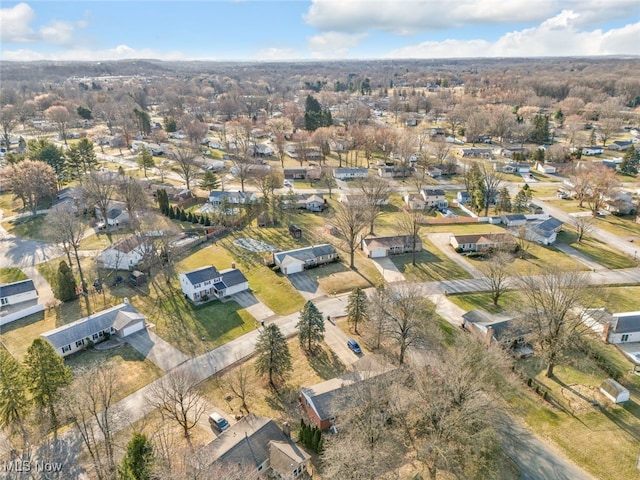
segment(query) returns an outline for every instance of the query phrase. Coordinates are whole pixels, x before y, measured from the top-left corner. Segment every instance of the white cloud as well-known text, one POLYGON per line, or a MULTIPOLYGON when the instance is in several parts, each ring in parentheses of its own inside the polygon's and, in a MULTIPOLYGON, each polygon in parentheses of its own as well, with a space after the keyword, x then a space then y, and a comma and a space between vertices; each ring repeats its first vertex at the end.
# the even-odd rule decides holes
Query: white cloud
POLYGON ((557 2, 553 0, 536 0, 534 9, 530 0, 387 0, 367 1, 357 0, 352 1, 336 0, 312 0, 312 4, 304 17, 305 21, 312 26, 322 30, 346 32, 359 32, 373 29, 404 35, 437 29, 443 29, 479 23, 490 24, 524 22, 538 22, 553 14, 557 2))
POLYGON ((35 31, 31 25, 35 18, 35 12, 27 3, 20 3, 11 8, 0 9, 0 41, 8 43, 34 43, 41 42, 49 44, 71 44, 73 41, 73 36, 76 30, 80 28, 85 28, 89 25, 86 19, 74 22, 55 20, 35 31))
POLYGON ((257 60, 291 60, 303 58, 301 54, 293 49, 285 48, 281 48, 269 47, 256 51, 252 56, 257 60))
POLYGON ((480 24, 489 25, 523 23, 536 24, 554 16, 563 11, 572 11, 576 17, 575 24, 582 28, 592 28, 604 21, 613 19, 636 18, 640 11, 640 2, 635 0, 427 0, 313 0, 303 19, 310 25, 320 30, 346 32, 359 32, 371 30, 385 31, 401 35, 480 24))
POLYGON ((0 59, 10 61, 35 61, 40 60, 63 61, 97 61, 150 58, 170 61, 173 60, 215 60, 211 58, 192 58, 179 51, 160 52, 149 49, 143 49, 137 50, 125 45, 119 45, 113 48, 102 50, 92 50, 83 48, 69 49, 45 53, 29 49, 9 50, 3 49, 0 53, 0 59))
POLYGON ((471 40, 460 40, 430 41, 408 46, 391 51, 384 57, 393 58, 437 58, 470 57, 522 57, 545 56, 583 56, 606 55, 638 55, 637 43, 640 36, 640 22, 603 32, 600 28, 590 31, 578 30, 575 25, 580 18, 567 11, 564 11, 536 27, 507 33, 494 42, 479 39, 471 40))
POLYGON ((356 46, 363 39, 368 35, 366 34, 349 34, 338 32, 327 32, 308 38, 308 48, 311 53, 312 58, 318 59, 333 58, 346 58, 350 49, 356 46))

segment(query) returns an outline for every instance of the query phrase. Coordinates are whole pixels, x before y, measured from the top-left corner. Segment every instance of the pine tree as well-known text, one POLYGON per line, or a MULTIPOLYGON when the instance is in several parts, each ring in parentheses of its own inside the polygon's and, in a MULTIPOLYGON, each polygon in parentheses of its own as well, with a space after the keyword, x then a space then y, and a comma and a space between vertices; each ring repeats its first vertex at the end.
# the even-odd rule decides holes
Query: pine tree
POLYGON ((155 162, 152 154, 147 148, 143 146, 140 150, 138 155, 137 162, 138 164, 143 170, 145 178, 147 178, 147 170, 151 168, 155 167, 155 162))
POLYGON ((503 187, 499 193, 498 200, 495 207, 496 213, 506 213, 511 212, 512 206, 510 195, 507 187, 503 187))
POLYGON ((518 193, 515 198, 513 204, 513 210, 517 213, 527 212, 529 204, 532 197, 531 193, 528 189, 522 188, 518 193))
POLYGON ((307 301, 300 314, 300 318, 297 326, 299 333, 298 335, 301 347, 305 348, 309 352, 311 352, 316 344, 324 339, 324 335, 325 329, 323 315, 311 301, 307 301))
POLYGON ((356 334, 358 333, 358 324, 367 319, 367 297, 365 292, 358 286, 348 297, 347 310, 347 319, 349 324, 352 325, 356 334))
POLYGON ((52 428, 56 432, 59 425, 56 407, 61 394, 61 389, 72 382, 72 373, 70 367, 66 366, 63 360, 48 342, 40 338, 36 338, 28 349, 25 359, 26 373, 28 388, 32 395, 33 401, 37 407, 48 413, 52 428))
POLYGON ((258 338, 255 349, 256 357, 255 367, 258 374, 263 375, 268 374, 269 382, 272 387, 276 388, 275 379, 284 379, 288 373, 292 370, 292 360, 286 339, 276 324, 272 323, 265 327, 261 332, 258 338))
POLYGON ((221 184, 220 179, 216 173, 211 170, 206 170, 200 182, 200 188, 207 191, 217 190, 221 184))
POLYGON ((311 445, 312 450, 317 453, 319 453, 321 438, 321 431, 316 427, 314 430, 311 445))
POLYGON ((16 360, 4 349, 0 349, 0 425, 9 429, 16 428, 23 429, 23 422, 29 411, 30 403, 27 397, 27 388, 24 367, 16 360))
POLYGON ((66 262, 64 260, 59 263, 57 276, 57 280, 55 285, 56 289, 56 297, 63 302, 73 300, 76 296, 76 281, 71 270, 66 262))
POLYGON ((626 151, 623 157, 623 159, 620 165, 620 171, 623 175, 634 176, 638 174, 638 168, 640 165, 640 152, 634 148, 633 144, 626 151))
POLYGON ((121 465, 118 471, 119 480, 148 480, 152 478, 152 470, 154 458, 153 446, 147 436, 141 433, 134 433, 126 448, 126 452, 121 465))
POLYGON ((186 213, 184 209, 185 208, 180 208, 179 211, 179 220, 182 221, 186 221, 187 219, 186 213))

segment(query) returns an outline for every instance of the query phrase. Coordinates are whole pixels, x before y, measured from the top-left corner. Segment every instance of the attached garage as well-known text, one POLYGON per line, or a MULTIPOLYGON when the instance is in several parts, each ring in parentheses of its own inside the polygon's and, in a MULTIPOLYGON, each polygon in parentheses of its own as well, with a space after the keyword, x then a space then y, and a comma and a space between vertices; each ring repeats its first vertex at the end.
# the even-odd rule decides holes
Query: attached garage
POLYGON ((136 312, 119 312, 113 325, 116 336, 121 338, 132 334, 145 328, 145 317, 136 312))
POLYGON ((303 272, 305 263, 294 258, 290 257, 286 257, 282 262, 280 266, 282 273, 286 275, 291 275, 291 274, 303 272))

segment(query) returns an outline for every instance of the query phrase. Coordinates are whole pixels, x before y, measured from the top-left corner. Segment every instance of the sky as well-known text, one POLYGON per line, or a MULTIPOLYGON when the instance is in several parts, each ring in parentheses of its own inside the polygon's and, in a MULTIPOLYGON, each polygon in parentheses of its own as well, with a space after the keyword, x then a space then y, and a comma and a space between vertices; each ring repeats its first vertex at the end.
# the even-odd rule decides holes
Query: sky
POLYGON ((38 60, 112 60, 138 58, 169 60, 230 60, 253 61, 355 59, 509 57, 640 55, 640 0, 270 0, 228 0, 62 1, 50 0, 15 2, 3 0, 0 9, 0 59, 21 61, 38 60))

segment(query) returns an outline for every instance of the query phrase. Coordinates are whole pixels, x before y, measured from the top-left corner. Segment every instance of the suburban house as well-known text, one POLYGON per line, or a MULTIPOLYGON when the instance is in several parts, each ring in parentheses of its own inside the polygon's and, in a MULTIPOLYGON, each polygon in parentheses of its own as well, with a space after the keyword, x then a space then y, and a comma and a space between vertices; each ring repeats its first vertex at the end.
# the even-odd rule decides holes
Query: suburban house
POLYGON ((538 172, 545 174, 554 174, 557 172, 557 168, 554 166, 550 164, 538 162, 535 167, 538 172))
POLYGON ((461 191, 457 192, 456 198, 459 204, 464 205, 465 205, 471 201, 471 197, 469 193, 466 191, 461 191))
POLYGON ((450 243, 459 253, 485 251, 493 249, 503 249, 514 248, 514 242, 512 236, 507 233, 490 233, 486 234, 454 235, 450 236, 450 243))
MULTIPOLYGON (((375 258, 386 257, 390 255, 408 253, 414 251, 414 240, 412 235, 403 235, 405 236, 371 237, 362 239, 361 247, 363 252, 365 252, 369 258, 375 258)), ((415 238, 415 251, 422 251, 422 241, 419 236, 415 238)))
POLYGON ((302 388, 299 399, 302 407, 311 421, 322 431, 335 428, 335 422, 341 411, 356 406, 362 397, 358 392, 359 388, 363 382, 370 381, 379 376, 394 371, 390 367, 375 360, 375 356, 365 356, 352 364, 353 371, 315 385, 302 388))
POLYGON ((527 222, 527 217, 523 214, 506 214, 501 216, 501 222, 508 227, 515 227, 525 225, 527 222))
POLYGON ((315 180, 320 179, 321 175, 321 168, 317 166, 310 166, 306 167, 284 167, 284 178, 290 180, 307 179, 311 179, 315 180))
POLYGON ((636 207, 632 194, 629 192, 618 191, 605 198, 605 210, 623 215, 629 215, 636 207))
POLYGON ((406 194, 403 198, 409 209, 414 210, 422 210, 426 208, 426 203, 422 195, 418 194, 406 194))
POLYGON ((553 217, 547 219, 531 222, 528 224, 528 240, 536 242, 545 245, 551 245, 556 241, 557 235, 562 228, 563 222, 553 217))
MULTIPOLYGON (((295 194, 295 203, 294 207, 298 209, 305 209, 312 212, 322 212, 327 206, 323 196, 323 194, 295 194)), ((283 208, 290 208, 289 204, 291 201, 289 196, 283 196, 282 199, 283 208)))
POLYGON ((610 150, 617 151, 625 151, 629 148, 633 146, 633 142, 630 140, 620 141, 622 140, 617 140, 608 145, 608 149, 610 150))
POLYGON ((255 201, 257 197, 253 193, 249 192, 243 192, 239 191, 235 192, 225 191, 211 191, 208 198, 208 202, 215 206, 219 206, 225 202, 231 205, 240 205, 250 203, 255 201))
POLYGON ((493 314, 481 309, 474 309, 462 315, 463 321, 463 328, 477 335, 488 344, 495 343, 521 356, 531 355, 533 352, 532 348, 528 345, 525 339, 526 329, 518 322, 519 316, 507 313, 493 314))
POLYGON ((512 162, 508 163, 496 162, 494 165, 494 170, 505 173, 512 173, 517 174, 526 173, 530 173, 531 165, 527 163, 514 163, 512 162))
POLYGON ((239 269, 233 268, 222 271, 218 271, 215 266, 207 266, 194 270, 179 274, 181 288, 186 298, 194 302, 204 302, 209 300, 218 299, 238 293, 249 289, 248 281, 239 269))
POLYGON ((587 156, 591 156, 602 155, 604 150, 603 147, 599 146, 587 146, 582 148, 581 153, 582 155, 587 156))
POLYGON ((321 244, 297 249, 273 253, 273 261, 285 275, 288 275, 301 272, 306 269, 312 268, 320 265, 337 261, 339 257, 335 247, 329 244, 321 244))
POLYGON ((30 279, 21 281, 0 285, 0 326, 7 324, 11 322, 27 316, 44 310, 44 305, 38 303, 38 293, 35 287, 33 280, 30 279))
POLYGON ((443 172, 443 170, 442 169, 437 167, 438 166, 427 166, 426 168, 426 172, 430 177, 435 178, 442 176, 443 172))
POLYGON ((124 303, 96 313, 44 333, 40 336, 50 343, 58 354, 64 357, 85 348, 114 336, 118 338, 123 338, 145 328, 146 317, 140 313, 125 299, 124 303))
POLYGON ((366 178, 368 175, 368 168, 335 168, 333 174, 334 174, 334 178, 342 180, 361 178, 366 178))
MULTIPOLYGON (((339 198, 339 202, 344 204, 351 205, 357 205, 366 206, 369 204, 369 200, 367 198, 364 194, 341 194, 339 198)), ((375 204, 379 206, 382 205, 387 205, 389 202, 388 197, 383 198, 375 198, 375 204)))
POLYGON ((102 212, 98 207, 95 208, 95 212, 96 216, 100 222, 104 223, 108 226, 117 226, 129 222, 129 215, 123 202, 112 201, 108 203, 107 216, 106 221, 103 217, 102 212))
POLYGON ((210 465, 217 464, 222 467, 227 466, 237 467, 244 473, 246 468, 247 480, 263 478, 298 478, 304 475, 309 466, 310 456, 290 439, 290 427, 286 423, 283 430, 272 420, 268 418, 251 414, 243 417, 239 421, 200 450, 197 455, 197 463, 200 464, 201 459, 206 458, 210 465))
POLYGON ((425 202, 425 208, 445 208, 449 205, 445 197, 445 191, 441 189, 422 189, 420 192, 425 202))
POLYGON ((415 169, 414 167, 399 167, 386 166, 378 168, 378 176, 385 178, 404 178, 410 176, 414 173, 415 169))
POLYGON ((602 337, 605 342, 613 344, 619 344, 631 342, 640 342, 640 311, 633 312, 611 313, 602 307, 597 309, 589 309, 584 312, 582 316, 582 322, 602 337))
POLYGON ((97 260, 104 268, 126 270, 131 270, 135 267, 146 257, 153 251, 153 245, 146 237, 139 235, 132 235, 124 238, 117 241, 109 247, 103 250, 98 256, 97 260))
POLYGON ((479 148, 473 147, 475 148, 466 148, 462 149, 462 155, 463 157, 486 158, 490 158, 493 154, 493 148, 479 148))

